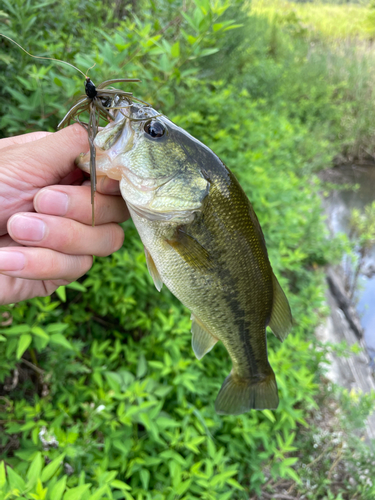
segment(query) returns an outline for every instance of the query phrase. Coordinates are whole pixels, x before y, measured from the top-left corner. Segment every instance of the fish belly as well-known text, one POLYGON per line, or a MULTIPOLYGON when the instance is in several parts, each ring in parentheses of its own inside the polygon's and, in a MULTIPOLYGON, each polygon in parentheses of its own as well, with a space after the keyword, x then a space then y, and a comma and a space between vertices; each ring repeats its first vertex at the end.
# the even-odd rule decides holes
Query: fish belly
POLYGON ((275 408, 278 402, 275 376, 268 362, 265 330, 272 306, 272 295, 269 291, 272 285, 266 283, 261 286, 248 283, 248 289, 254 293, 238 293, 239 284, 235 285, 225 275, 231 275, 230 268, 226 274, 216 268, 207 274, 191 266, 167 243, 168 233, 172 234, 176 227, 167 222, 151 221, 132 212, 132 217, 145 247, 151 256, 163 282, 172 293, 190 310, 207 332, 217 339, 222 341, 232 360, 233 368, 223 385, 217 400, 216 409, 219 413, 237 414, 252 408, 275 408), (269 301, 269 311, 263 306, 269 301))
MULTIPOLYGON (((257 291, 244 297, 239 296, 238 288, 231 282, 231 273, 229 268, 226 273, 214 268, 210 273, 205 273, 198 269, 191 266, 166 242, 168 231, 172 233, 174 229, 173 225, 157 221, 150 221, 132 212, 132 217, 139 234, 145 247, 151 255, 157 269, 163 282, 167 287, 194 315, 211 335, 222 341, 232 359, 234 371, 241 377, 260 377, 268 375, 270 368, 267 358, 266 337, 265 332, 266 324, 269 314, 266 310, 261 313, 261 307, 267 299, 267 290, 257 291)), ((254 285, 247 283, 250 290, 254 285)), ((272 297, 268 299, 271 308, 272 297)))

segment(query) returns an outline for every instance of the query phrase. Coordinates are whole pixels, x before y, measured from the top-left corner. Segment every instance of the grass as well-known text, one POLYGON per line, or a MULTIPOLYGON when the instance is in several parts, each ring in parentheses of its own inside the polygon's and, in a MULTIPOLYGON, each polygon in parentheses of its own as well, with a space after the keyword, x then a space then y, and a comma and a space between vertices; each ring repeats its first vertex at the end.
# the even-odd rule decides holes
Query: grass
POLYGON ((358 4, 347 4, 305 3, 288 2, 281 0, 253 0, 251 9, 254 13, 265 15, 270 19, 279 18, 279 21, 286 24, 299 24, 301 29, 312 38, 322 38, 329 39, 348 38, 371 39, 375 33, 375 12, 370 7, 358 4))
POLYGON ((284 78, 287 83, 283 90, 283 96, 288 102, 295 103, 299 111, 310 100, 306 113, 318 111, 316 118, 319 128, 324 127, 329 128, 331 140, 342 150, 339 161, 373 160, 375 156, 375 128, 374 124, 375 108, 375 51, 371 41, 375 34, 375 9, 365 5, 353 4, 296 3, 279 0, 254 0, 251 6, 253 16, 267 18, 280 34, 274 41, 271 53, 276 53, 286 47, 303 46, 298 64, 290 63, 284 68, 284 78), (314 93, 318 96, 327 91, 327 82, 331 89, 331 93, 326 95, 326 103, 321 100, 314 104, 311 100, 314 93), (338 110, 333 121, 331 111, 333 107, 338 110), (290 41, 286 41, 286 33, 290 41))

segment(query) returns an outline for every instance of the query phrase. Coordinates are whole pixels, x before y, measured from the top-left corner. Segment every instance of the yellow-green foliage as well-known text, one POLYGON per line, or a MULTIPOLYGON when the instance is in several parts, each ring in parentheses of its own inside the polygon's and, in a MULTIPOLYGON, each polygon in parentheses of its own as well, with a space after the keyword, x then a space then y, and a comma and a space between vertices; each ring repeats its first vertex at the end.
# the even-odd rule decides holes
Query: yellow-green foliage
POLYGON ((302 3, 290 2, 283 0, 254 0, 251 5, 252 12, 261 15, 266 15, 271 21, 276 19, 283 24, 298 24, 300 28, 311 38, 320 37, 331 39, 354 37, 364 39, 368 39, 374 34, 375 26, 371 21, 372 11, 369 7, 358 4, 344 4, 310 3, 312 2, 302 3))
MULTIPOLYGON (((269 334, 269 357, 277 375, 281 402, 277 411, 254 411, 238 416, 220 416, 214 413, 214 400, 231 363, 221 343, 200 362, 192 355, 189 312, 164 288, 158 294, 147 271, 142 245, 130 220, 124 226, 126 234, 124 248, 107 258, 98 258, 86 276, 49 297, 0 308, 0 438, 0 499, 58 500, 247 500, 273 484, 291 484, 294 496, 313 500, 320 498, 375 498, 375 486, 360 479, 368 476, 373 458, 344 443, 340 456, 346 476, 340 486, 329 474, 338 449, 334 443, 315 444, 315 433, 302 430, 319 410, 315 399, 322 390, 320 361, 325 358, 325 350, 316 348, 313 332, 324 309, 324 267, 340 250, 327 237, 321 212, 319 184, 312 172, 327 163, 340 148, 333 138, 347 109, 339 87, 329 82, 306 56, 309 45, 290 35, 291 30, 275 29, 264 17, 258 21, 241 14, 241 1, 171 0, 128 2, 137 12, 101 1, 65 0, 58 2, 4 0, 7 19, 6 31, 33 52, 65 59, 85 69, 95 62, 91 75, 95 81, 124 76, 142 78, 134 93, 151 103, 214 150, 236 174, 253 204, 263 227, 272 264, 289 298, 296 322, 292 333, 283 344, 269 334), (319 470, 307 466, 318 461, 319 470)), ((40 129, 53 130, 76 94, 82 93, 82 80, 64 67, 38 65, 8 43, 0 40, 0 99, 0 136, 40 129)), ((371 406, 371 399, 355 402, 356 428, 371 406)))

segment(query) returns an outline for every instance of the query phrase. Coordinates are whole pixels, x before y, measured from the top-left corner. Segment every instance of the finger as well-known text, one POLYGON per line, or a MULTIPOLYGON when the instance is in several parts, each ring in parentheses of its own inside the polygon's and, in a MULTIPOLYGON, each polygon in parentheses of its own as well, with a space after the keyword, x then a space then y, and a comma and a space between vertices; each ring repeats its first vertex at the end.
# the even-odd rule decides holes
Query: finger
POLYGON ((85 182, 87 178, 87 174, 85 174, 82 170, 77 167, 76 169, 72 171, 60 181, 59 185, 81 185, 85 182))
POLYGON ((0 249, 0 273, 12 277, 39 280, 57 280, 61 279, 69 281, 74 281, 87 272, 92 267, 92 257, 89 255, 68 255, 48 249, 40 248, 29 248, 19 247, 13 248, 9 247, 6 249, 0 249))
MULTIPOLYGON (((121 195, 119 181, 110 178, 106 176, 97 176, 97 182, 96 191, 104 194, 121 195)), ((89 178, 82 183, 83 186, 91 186, 91 182, 89 178)))
POLYGON ((0 305, 18 302, 36 297, 43 297, 51 294, 60 286, 69 284, 72 280, 59 279, 55 280, 45 280, 25 279, 8 276, 4 274, 0 274, 0 305))
POLYGON ((7 148, 6 152, 9 154, 9 161, 13 166, 15 174, 19 174, 20 178, 36 187, 42 187, 59 183, 67 175, 76 168, 74 161, 77 156, 82 152, 87 152, 89 148, 87 132, 78 124, 74 124, 60 131, 53 133, 34 141, 25 144, 7 148))
MULTIPOLYGON (((78 221, 84 224, 90 225, 92 220, 91 195, 90 187, 84 186, 59 186, 47 187, 39 191, 34 198, 34 207, 36 212, 50 215, 61 216, 78 221)), ((126 221, 130 216, 126 204, 120 196, 105 195, 97 192, 95 196, 95 224, 100 225, 112 222, 120 223, 126 221)))
POLYGON ((104 194, 117 195, 121 195, 119 184, 119 181, 110 178, 106 176, 98 176, 97 180, 97 184, 96 191, 104 194))
POLYGON ((7 233, 6 235, 2 236, 0 236, 0 248, 4 247, 15 246, 19 246, 19 244, 14 241, 7 233))
POLYGON ((2 149, 6 147, 18 144, 25 144, 45 137, 51 134, 51 132, 42 131, 38 131, 32 133, 24 134, 7 138, 4 138, 0 140, 0 149, 2 149))
POLYGON ((124 233, 121 227, 117 224, 111 223, 93 227, 81 223, 67 218, 60 218, 48 215, 28 213, 14 214, 8 221, 8 232, 12 239, 21 244, 27 246, 36 246, 50 249, 72 255, 88 255, 107 256, 121 248, 124 238, 124 233))

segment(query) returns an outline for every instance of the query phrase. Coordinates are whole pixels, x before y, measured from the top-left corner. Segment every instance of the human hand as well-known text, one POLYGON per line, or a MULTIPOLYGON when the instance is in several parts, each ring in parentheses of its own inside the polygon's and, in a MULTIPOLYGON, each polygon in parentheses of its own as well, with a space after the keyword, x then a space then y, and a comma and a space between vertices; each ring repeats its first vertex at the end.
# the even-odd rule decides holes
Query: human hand
POLYGON ((38 296, 47 296, 59 287, 74 281, 90 269, 93 255, 106 256, 119 249, 123 241, 123 231, 117 223, 122 222, 129 217, 125 202, 121 198, 118 183, 105 177, 98 178, 97 193, 95 197, 95 227, 91 227, 91 202, 90 187, 85 185, 83 173, 75 167, 74 160, 79 154, 88 150, 87 132, 80 126, 76 124, 53 134, 40 132, 0 140, 0 304, 12 303, 38 296))

